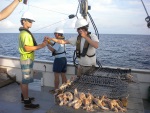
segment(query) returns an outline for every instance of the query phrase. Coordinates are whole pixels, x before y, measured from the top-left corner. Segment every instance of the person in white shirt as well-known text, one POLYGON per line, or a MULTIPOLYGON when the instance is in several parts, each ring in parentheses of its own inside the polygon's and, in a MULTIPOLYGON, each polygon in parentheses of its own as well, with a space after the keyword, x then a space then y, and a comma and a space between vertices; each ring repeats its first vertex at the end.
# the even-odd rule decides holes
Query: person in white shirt
MULTIPOLYGON (((59 77, 61 74, 62 83, 66 83, 67 81, 66 75, 65 75, 67 70, 67 66, 66 51, 65 44, 61 44, 57 43, 51 41, 47 46, 50 51, 51 51, 53 56, 55 57, 53 65, 54 79, 54 89, 49 91, 52 93, 55 93, 55 89, 56 91, 59 87, 59 77)), ((54 32, 55 38, 59 40, 63 40, 64 38, 63 33, 64 33, 63 29, 58 27, 59 28, 56 28, 54 32)))
POLYGON ((64 44, 70 44, 76 46, 76 56, 78 57, 79 61, 78 69, 77 72, 77 76, 81 76, 82 75, 88 70, 92 67, 90 66, 96 66, 96 49, 97 49, 99 45, 99 41, 97 36, 95 34, 91 34, 88 30, 88 22, 84 19, 80 18, 82 19, 78 19, 75 24, 75 28, 77 29, 78 34, 79 34, 77 38, 71 38, 67 40, 59 40, 55 38, 45 37, 46 38, 48 39, 46 40, 51 40, 57 43, 64 44))

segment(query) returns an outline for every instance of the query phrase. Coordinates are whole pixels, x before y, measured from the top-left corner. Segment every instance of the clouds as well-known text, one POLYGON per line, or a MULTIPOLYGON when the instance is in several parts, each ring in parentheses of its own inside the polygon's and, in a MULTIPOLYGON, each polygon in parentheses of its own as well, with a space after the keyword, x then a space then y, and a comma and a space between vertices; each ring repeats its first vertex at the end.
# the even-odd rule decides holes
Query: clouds
POLYGON ((17 30, 18 30, 19 26, 15 24, 9 20, 5 20, 1 22, 0 23, 0 31, 4 31, 3 30, 6 32, 13 32, 17 30), (16 30, 16 28, 17 28, 17 29, 16 30))
MULTIPOLYGON (((124 34, 128 33, 135 34, 150 34, 149 30, 147 27, 147 23, 145 22, 146 14, 142 4, 141 1, 137 0, 88 0, 89 5, 91 5, 91 9, 89 12, 91 15, 100 33, 108 34, 112 33, 119 34, 124 34)), ((76 19, 77 18, 71 19, 67 17, 71 14, 76 14, 78 4, 78 0, 58 0, 60 1, 54 0, 27 0, 29 1, 28 6, 22 5, 24 4, 19 4, 19 5, 10 17, 5 20, 0 22, 0 33, 11 31, 7 29, 13 29, 15 30, 10 32, 18 32, 18 29, 20 25, 20 18, 23 12, 28 10, 33 13, 36 21, 33 25, 33 26, 30 30, 33 32, 41 32, 39 33, 48 32, 53 32, 55 28, 59 26, 63 27, 65 32, 72 32, 76 33, 76 29, 75 31, 74 26, 76 19)), ((0 10, 1 10, 10 3, 10 2, 3 0, 1 3, 0 10)), ((143 0, 149 13, 150 13, 150 1, 148 0, 143 0)), ((90 29, 92 32, 92 25, 90 25, 90 29)))

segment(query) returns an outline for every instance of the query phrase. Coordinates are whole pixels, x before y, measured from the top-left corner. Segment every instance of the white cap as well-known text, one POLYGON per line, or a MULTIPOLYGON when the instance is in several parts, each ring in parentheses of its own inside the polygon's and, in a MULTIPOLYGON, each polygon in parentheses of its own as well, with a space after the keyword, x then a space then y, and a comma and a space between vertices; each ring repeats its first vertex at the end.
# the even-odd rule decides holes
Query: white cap
POLYGON ((81 18, 77 20, 75 24, 75 29, 88 25, 88 23, 85 19, 81 18))
POLYGON ((33 21, 34 23, 35 21, 33 16, 30 12, 26 12, 22 15, 21 19, 28 19, 33 21))
POLYGON ((54 33, 58 33, 63 34, 64 33, 63 29, 58 27, 58 28, 55 29, 54 33))

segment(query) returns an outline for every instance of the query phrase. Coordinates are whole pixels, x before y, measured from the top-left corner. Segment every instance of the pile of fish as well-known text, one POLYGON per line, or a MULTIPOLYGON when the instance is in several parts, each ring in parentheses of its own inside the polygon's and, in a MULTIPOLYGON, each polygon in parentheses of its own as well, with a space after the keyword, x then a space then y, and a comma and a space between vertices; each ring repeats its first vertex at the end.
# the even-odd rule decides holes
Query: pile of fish
POLYGON ((77 88, 74 89, 74 92, 65 91, 66 88, 70 86, 72 86, 70 85, 74 82, 75 78, 74 80, 68 80, 67 83, 62 84, 59 89, 58 89, 54 95, 55 95, 55 101, 58 105, 62 106, 65 105, 71 107, 75 108, 73 109, 77 109, 81 108, 87 111, 90 111, 101 110, 99 109, 104 110, 109 110, 117 112, 121 111, 122 112, 126 112, 127 98, 119 99, 110 99, 106 96, 104 95, 100 97, 101 96, 96 96, 96 97, 90 93, 78 92, 77 88))

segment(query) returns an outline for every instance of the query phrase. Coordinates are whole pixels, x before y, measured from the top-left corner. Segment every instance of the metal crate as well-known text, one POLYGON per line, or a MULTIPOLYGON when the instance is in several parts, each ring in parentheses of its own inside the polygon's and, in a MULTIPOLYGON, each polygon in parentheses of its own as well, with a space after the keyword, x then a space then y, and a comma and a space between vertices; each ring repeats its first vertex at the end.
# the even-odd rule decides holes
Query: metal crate
POLYGON ((108 97, 108 98, 115 99, 123 98, 128 96, 128 84, 125 80, 124 82, 125 76, 126 74, 131 73, 131 70, 112 69, 108 68, 99 68, 97 69, 92 67, 90 70, 89 70, 84 74, 80 77, 75 80, 70 87, 66 88, 65 91, 69 91, 73 93, 75 88, 80 92, 88 93, 88 92, 94 95, 95 96, 102 96, 104 95, 108 97))

